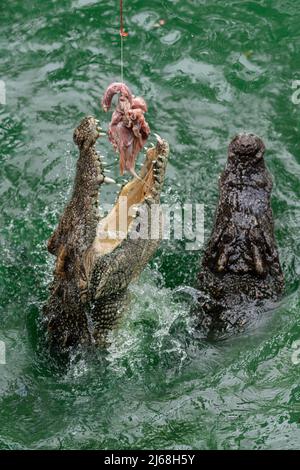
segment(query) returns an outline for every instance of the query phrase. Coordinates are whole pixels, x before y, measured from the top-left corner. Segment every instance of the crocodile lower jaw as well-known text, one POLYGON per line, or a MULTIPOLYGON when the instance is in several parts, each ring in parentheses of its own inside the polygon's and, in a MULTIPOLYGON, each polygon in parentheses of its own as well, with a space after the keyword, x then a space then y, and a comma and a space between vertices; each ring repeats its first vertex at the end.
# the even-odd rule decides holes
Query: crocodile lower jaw
POLYGON ((122 188, 118 196, 114 206, 108 215, 100 220, 97 229, 97 235, 94 242, 93 247, 94 254, 98 257, 111 253, 117 248, 128 235, 132 225, 137 215, 138 208, 145 202, 158 204, 163 183, 168 153, 168 144, 157 136, 158 141, 156 146, 147 150, 145 160, 138 177, 135 177, 122 188))

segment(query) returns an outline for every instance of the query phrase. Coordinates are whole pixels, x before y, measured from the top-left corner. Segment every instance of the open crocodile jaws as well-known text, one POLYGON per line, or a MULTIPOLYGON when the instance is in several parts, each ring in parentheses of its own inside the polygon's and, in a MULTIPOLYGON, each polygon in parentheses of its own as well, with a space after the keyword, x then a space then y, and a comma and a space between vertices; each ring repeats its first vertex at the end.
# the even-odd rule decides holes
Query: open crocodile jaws
POLYGON ((159 204, 161 190, 163 185, 169 151, 167 142, 158 137, 156 146, 148 150, 139 177, 133 179, 123 187, 111 212, 104 218, 100 218, 98 205, 99 189, 106 182, 113 182, 105 176, 102 163, 95 146, 99 133, 98 121, 92 117, 85 117, 74 133, 74 140, 80 151, 72 196, 64 211, 57 228, 49 240, 48 249, 56 258, 54 278, 50 288, 50 297, 44 311, 44 317, 50 346, 59 351, 69 349, 80 344, 105 344, 108 331, 116 326, 126 303, 128 284, 139 275, 158 247, 160 237, 153 238, 138 235, 144 230, 143 224, 148 223, 153 204, 159 204), (123 220, 122 231, 115 231, 121 218, 123 220), (125 200, 127 205, 124 224, 124 212, 121 207, 125 200))

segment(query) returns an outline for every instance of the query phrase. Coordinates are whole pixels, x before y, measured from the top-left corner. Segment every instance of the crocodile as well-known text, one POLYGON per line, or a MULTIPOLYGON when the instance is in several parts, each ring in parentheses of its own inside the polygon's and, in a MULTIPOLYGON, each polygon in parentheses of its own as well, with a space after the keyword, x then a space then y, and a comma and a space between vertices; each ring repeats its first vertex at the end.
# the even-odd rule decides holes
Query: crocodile
POLYGON ((219 197, 212 232, 204 252, 197 281, 196 305, 193 309, 193 315, 199 328, 212 338, 221 337, 225 332, 243 330, 253 317, 253 313, 261 311, 267 305, 271 305, 279 299, 284 289, 284 278, 279 259, 274 233, 274 225, 271 204, 272 179, 264 160, 265 146, 262 140, 254 134, 243 133, 236 136, 229 145, 227 162, 219 180, 219 197))
POLYGON ((73 190, 70 200, 66 206, 56 229, 48 241, 48 250, 55 258, 55 266, 48 301, 44 307, 43 322, 51 351, 60 352, 67 352, 81 345, 107 345, 108 332, 117 326, 128 303, 128 285, 137 278, 155 252, 160 242, 161 234, 161 216, 154 220, 153 207, 159 207, 160 196, 163 185, 169 153, 168 143, 157 135, 157 145, 148 149, 139 176, 132 179, 122 187, 112 210, 104 217, 100 217, 99 204, 99 192, 103 184, 115 182, 105 175, 103 162, 95 147, 100 134, 99 121, 91 116, 84 118, 74 132, 73 139, 79 149, 79 153, 73 190), (151 237, 147 231, 151 225, 151 216, 158 227, 156 231, 157 236, 151 237))

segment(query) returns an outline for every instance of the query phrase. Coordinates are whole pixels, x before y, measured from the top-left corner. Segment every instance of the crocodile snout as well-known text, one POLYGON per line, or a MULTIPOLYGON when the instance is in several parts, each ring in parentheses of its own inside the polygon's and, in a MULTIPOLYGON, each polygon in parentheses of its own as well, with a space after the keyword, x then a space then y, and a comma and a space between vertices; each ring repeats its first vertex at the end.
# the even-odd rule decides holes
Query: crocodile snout
POLYGON ((238 158, 238 161, 250 162, 253 163, 253 160, 257 160, 262 158, 265 150, 265 147, 263 142, 259 137, 254 134, 248 133, 243 133, 236 136, 231 142, 229 146, 229 158, 232 160, 238 158))

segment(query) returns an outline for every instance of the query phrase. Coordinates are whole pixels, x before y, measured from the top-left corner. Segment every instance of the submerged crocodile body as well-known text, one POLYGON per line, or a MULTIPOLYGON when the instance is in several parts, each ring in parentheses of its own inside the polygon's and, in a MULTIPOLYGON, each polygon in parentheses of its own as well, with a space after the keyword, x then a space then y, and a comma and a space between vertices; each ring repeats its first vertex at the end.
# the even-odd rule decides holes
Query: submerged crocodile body
POLYGON ((251 312, 255 311, 262 301, 278 299, 284 288, 284 281, 275 240, 273 217, 270 201, 272 186, 272 179, 265 165, 264 158, 265 147, 261 139, 252 134, 240 134, 229 144, 228 160, 219 182, 219 199, 212 233, 204 254, 198 280, 198 304, 194 312, 198 323, 208 334, 217 335, 225 331, 242 328, 251 318, 251 312))
POLYGON ((123 187, 112 211, 104 218, 100 218, 98 205, 99 189, 103 183, 112 181, 105 176, 100 156, 96 151, 96 142, 99 136, 97 121, 92 117, 86 117, 74 132, 74 141, 79 148, 80 155, 77 164, 76 174, 72 196, 64 211, 57 228, 48 242, 48 249, 56 258, 53 282, 50 287, 50 297, 44 309, 44 320, 50 345, 55 350, 64 351, 81 344, 105 344, 108 330, 116 326, 126 303, 128 285, 143 269, 154 253, 159 243, 159 237, 152 239, 139 236, 143 229, 143 223, 147 221, 152 204, 158 204, 165 174, 169 151, 167 143, 158 137, 157 146, 148 150, 139 177, 132 180, 123 187), (112 237, 111 232, 124 216, 121 206, 125 199, 128 206, 125 217, 125 229, 122 234, 115 233, 112 237))

